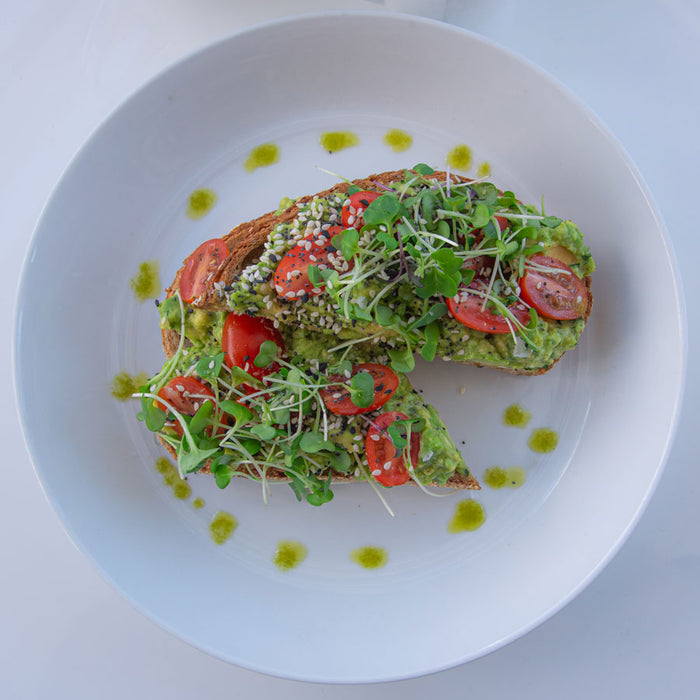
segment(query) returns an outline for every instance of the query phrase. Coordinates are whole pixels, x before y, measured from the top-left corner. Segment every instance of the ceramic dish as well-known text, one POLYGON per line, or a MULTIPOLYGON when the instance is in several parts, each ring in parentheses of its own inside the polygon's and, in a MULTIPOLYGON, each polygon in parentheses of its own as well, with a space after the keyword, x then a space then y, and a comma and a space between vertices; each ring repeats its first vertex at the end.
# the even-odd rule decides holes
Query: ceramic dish
POLYGON ((96 131, 71 163, 42 215, 26 262, 17 319, 16 378, 24 431, 39 477, 72 537, 116 588, 144 613, 191 644, 238 665, 289 678, 336 682, 368 682, 418 676, 474 659, 524 634, 564 605, 599 572, 634 526, 658 479, 675 425, 684 373, 683 319, 677 281, 664 229, 632 164, 591 113, 539 69, 473 34, 431 21, 392 15, 357 13, 307 16, 263 25, 215 44, 179 62, 136 93, 96 131), (319 508, 297 503, 287 485, 275 485, 265 506, 258 486, 245 481, 220 492, 208 478, 191 478, 192 496, 178 501, 153 465, 163 453, 135 417, 138 406, 113 399, 109 384, 118 371, 154 373, 162 361, 156 309, 135 299, 129 283, 142 261, 158 260, 163 285, 200 241, 226 233, 235 224, 275 208, 281 197, 317 192, 336 181, 323 168, 350 178, 424 162, 443 167, 447 153, 458 144, 469 145, 474 161, 461 172, 469 175, 488 162, 494 182, 579 224, 596 258, 594 314, 579 346, 545 376, 530 379, 439 362, 417 368, 414 381, 438 408, 478 478, 491 466, 517 467, 525 482, 518 488, 490 489, 471 496, 483 506, 487 521, 477 530, 452 534, 447 527, 463 494, 434 499, 408 487, 387 494, 396 515, 392 519, 366 483, 339 487, 332 503, 319 508), (299 567, 282 572, 271 561, 281 539, 301 542, 309 552, 299 567), (218 510, 234 514, 239 526, 225 544, 213 544, 208 525, 218 510), (188 195, 204 187, 219 198, 209 214, 196 220, 187 215, 188 195), (265 142, 279 146, 278 162, 249 172, 244 165, 252 149, 265 142), (354 132, 360 143, 332 154, 319 145, 321 133, 341 130, 354 132), (560 442, 553 452, 538 455, 526 443, 537 426, 556 430, 560 442), (379 569, 362 569, 350 553, 366 544, 382 548, 389 558, 379 569), (518 403, 533 415, 526 429, 503 425, 503 410, 518 403), (400 129, 413 136, 409 150, 395 152, 383 142, 389 129, 400 129), (654 295, 646 294, 653 273, 654 295))

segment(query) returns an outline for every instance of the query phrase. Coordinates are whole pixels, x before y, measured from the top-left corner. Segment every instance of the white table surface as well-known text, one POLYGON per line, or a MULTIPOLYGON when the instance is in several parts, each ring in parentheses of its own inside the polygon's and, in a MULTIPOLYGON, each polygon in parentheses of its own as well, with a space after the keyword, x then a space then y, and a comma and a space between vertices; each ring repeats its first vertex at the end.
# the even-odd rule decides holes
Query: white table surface
MULTIPOLYGON (((700 374, 693 354, 699 352, 700 305, 697 266, 700 258, 697 167, 700 160, 700 4, 692 0, 595 0, 575 3, 540 0, 448 0, 445 19, 483 34, 544 67, 588 104, 623 144, 643 175, 666 222, 679 263, 687 304, 690 354, 687 389, 678 431, 662 480, 644 516, 624 547, 597 579, 565 609, 525 637, 476 662, 429 677, 375 686, 326 686, 283 681, 231 666, 188 646, 146 619, 109 587, 68 538, 41 489, 24 446, 12 391, 0 406, 3 429, 2 500, 0 522, 0 698, 232 698, 465 698, 690 698, 700 697, 697 664, 700 623, 700 466, 697 416, 700 405, 700 374)), ((314 0, 275 1, 168 0, 25 0, 3 3, 0 24, 0 167, 1 257, 6 290, 1 303, 5 332, 0 350, 3 385, 12 387, 12 322, 21 262, 40 211, 70 158, 95 127, 138 86, 173 61, 204 44, 262 20, 318 9, 381 9, 381 2, 314 0)), ((403 3, 408 6, 446 5, 436 0, 403 3)), ((653 294, 653 270, 646 270, 650 285, 653 294)))

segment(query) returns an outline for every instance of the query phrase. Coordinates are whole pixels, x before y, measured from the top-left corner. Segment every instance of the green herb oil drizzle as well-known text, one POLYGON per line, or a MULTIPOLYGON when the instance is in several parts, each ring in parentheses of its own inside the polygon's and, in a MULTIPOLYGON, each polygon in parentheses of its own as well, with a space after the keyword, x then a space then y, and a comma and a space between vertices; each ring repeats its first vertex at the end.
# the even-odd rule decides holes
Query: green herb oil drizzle
POLYGON ((283 571, 287 571, 297 567, 304 561, 308 553, 307 548, 300 542, 288 540, 283 540, 278 543, 273 560, 273 562, 277 568, 283 571))
POLYGON ((325 132, 321 134, 320 143, 323 148, 331 154, 349 147, 358 145, 360 141, 357 135, 349 131, 340 131, 336 132, 325 132))
POLYGON ((452 533, 458 533, 468 531, 475 531, 483 525, 486 519, 486 515, 483 506, 477 501, 473 499, 466 499, 457 504, 452 518, 448 524, 448 531, 452 533))
POLYGON ((238 523, 234 516, 223 511, 216 513, 209 526, 210 534, 211 538, 216 544, 221 545, 225 543, 231 536, 237 527, 238 523))
POLYGON ((273 143, 264 143, 252 149, 244 163, 245 170, 250 173, 259 168, 263 167, 267 167, 276 163, 279 161, 280 151, 279 146, 273 143))
POLYGON ((390 147, 395 152, 402 152, 407 150, 411 147, 413 140, 411 135, 404 131, 399 129, 390 129, 385 135, 383 139, 384 143, 390 147))
POLYGON ((132 277, 129 283, 136 299, 140 302, 150 299, 156 298, 160 292, 161 287, 159 275, 159 267, 157 261, 146 261, 140 263, 137 274, 132 277))
POLYGON ((472 164, 472 150, 465 144, 459 144, 449 151, 446 159, 449 166, 454 169, 461 170, 468 170, 472 164))
POLYGON ((494 489, 509 488, 518 488, 526 481, 526 471, 521 467, 511 467, 504 469, 498 466, 494 466, 489 468, 484 472, 483 481, 487 486, 494 489))
POLYGON ((559 437, 557 432, 548 428, 539 428, 534 429, 528 440, 528 447, 535 452, 540 453, 548 453, 554 451, 558 444, 559 437))
POLYGON ((209 213, 216 203, 218 198, 215 192, 210 189, 203 188, 194 191, 190 194, 188 202, 187 215, 191 218, 196 220, 202 218, 209 213))
POLYGON ((135 375, 131 375, 124 371, 118 373, 113 377, 110 388, 110 392, 113 397, 121 401, 129 399, 133 393, 137 392, 141 386, 147 382, 148 376, 144 373, 139 373, 135 375))
POLYGON ((503 424, 508 426, 522 428, 526 427, 531 419, 531 413, 526 410, 519 404, 512 404, 505 409, 503 413, 502 420, 503 424))
POLYGON ((377 569, 385 566, 388 560, 388 555, 385 549, 375 546, 365 546, 353 550, 350 555, 351 560, 360 566, 367 569, 377 569))
POLYGON ((155 465, 156 470, 163 476, 163 484, 170 487, 174 496, 180 500, 186 500, 190 497, 192 492, 189 484, 180 477, 179 473, 172 463, 166 457, 161 457, 156 460, 155 465))
POLYGON ((488 177, 491 173, 491 167, 488 162, 484 161, 477 166, 477 177, 480 178, 488 177))

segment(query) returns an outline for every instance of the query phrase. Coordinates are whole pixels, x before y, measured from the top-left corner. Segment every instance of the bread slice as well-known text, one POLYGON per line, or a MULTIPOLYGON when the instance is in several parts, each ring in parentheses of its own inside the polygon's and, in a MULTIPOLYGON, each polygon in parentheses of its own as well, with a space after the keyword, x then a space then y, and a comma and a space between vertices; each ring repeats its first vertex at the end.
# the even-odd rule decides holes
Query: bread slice
MULTIPOLYGON (((299 213, 299 207, 314 199, 336 194, 346 195, 350 186, 354 185, 361 190, 382 192, 392 183, 403 179, 405 172, 401 170, 376 174, 350 182, 343 182, 316 194, 302 197, 282 212, 269 212, 250 221, 239 224, 222 238, 230 252, 217 270, 211 275, 204 291, 191 305, 206 311, 229 311, 226 301, 219 290, 230 285, 246 267, 257 262, 272 231, 279 225, 294 221, 299 213)), ((444 484, 427 484, 431 486, 443 486, 459 489, 480 489, 478 482, 472 475, 455 474, 444 484)), ((175 353, 180 341, 179 332, 167 328, 162 328, 162 344, 167 358, 175 353)), ((549 366, 533 369, 493 367, 514 374, 538 375, 548 371, 554 363, 549 366)), ((269 468, 265 477, 271 481, 290 481, 283 469, 269 468)), ((470 181, 459 176, 437 171, 433 176, 445 183, 449 176, 454 183, 470 181)), ((178 289, 184 265, 177 272, 173 281, 166 291, 167 296, 173 295, 178 289)), ((592 308, 591 280, 589 276, 583 279, 590 298, 585 314, 584 321, 588 319, 592 308)), ((344 482, 357 480, 352 475, 334 471, 332 475, 333 482, 344 482)), ((168 451, 176 458, 174 449, 161 440, 168 451)), ((199 471, 205 473, 210 471, 208 462, 199 471)), ((464 364, 480 366, 478 362, 464 360, 464 364)))
MULTIPOLYGON (((299 207, 314 199, 336 194, 346 195, 350 186, 354 185, 362 190, 382 192, 392 183, 403 179, 405 170, 398 170, 376 174, 349 182, 342 182, 317 194, 304 196, 296 200, 290 207, 279 213, 269 212, 252 220, 239 224, 223 237, 229 251, 227 258, 211 277, 205 291, 192 305, 207 310, 228 310, 226 302, 218 290, 231 284, 238 273, 258 260, 270 233, 279 225, 293 221, 299 213, 299 207)), ((518 375, 540 375, 550 370, 561 358, 563 354, 546 366, 530 369, 483 364, 475 361, 452 358, 462 364, 490 368, 518 375)), ((179 340, 177 332, 164 329, 162 334, 163 347, 167 356, 173 353, 179 340)), ((588 293, 588 304, 583 319, 587 322, 592 309, 591 276, 586 276, 583 281, 588 293)), ((178 288, 182 267, 165 293, 169 296, 178 288)), ((449 176, 455 183, 471 181, 452 172, 449 176)), ((447 172, 436 171, 433 176, 443 182, 447 182, 447 172)))

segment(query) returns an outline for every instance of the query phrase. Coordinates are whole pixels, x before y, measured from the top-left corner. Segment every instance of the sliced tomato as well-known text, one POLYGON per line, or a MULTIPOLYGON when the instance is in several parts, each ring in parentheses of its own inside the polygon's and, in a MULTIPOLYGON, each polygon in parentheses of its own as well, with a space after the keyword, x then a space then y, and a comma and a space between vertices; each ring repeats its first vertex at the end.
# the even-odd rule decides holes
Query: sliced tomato
POLYGON ((308 273, 309 266, 315 266, 321 270, 335 267, 340 273, 353 268, 353 261, 347 262, 331 243, 332 237, 344 229, 340 226, 335 225, 320 234, 313 234, 305 237, 286 253, 278 265, 274 275, 274 286, 278 295, 289 300, 317 295, 323 290, 323 285, 316 286, 311 283, 308 273))
MULTIPOLYGON (((469 328, 491 334, 501 334, 510 333, 513 328, 513 323, 508 321, 506 316, 493 313, 488 306, 484 307, 484 297, 478 293, 486 291, 487 285, 482 278, 476 278, 467 286, 463 285, 458 289, 458 294, 454 297, 445 299, 449 313, 458 321, 469 328)), ((519 302, 507 308, 522 325, 527 325, 530 319, 529 310, 524 304, 519 302)))
MULTIPOLYGON (((406 420, 407 416, 400 412, 386 412, 374 419, 368 431, 365 443, 365 448, 370 472, 378 482, 385 486, 391 487, 405 483, 411 478, 402 452, 397 451, 387 431, 390 425, 399 420, 406 420)), ((421 439, 420 433, 412 432, 410 440, 410 459, 414 470, 418 465, 421 439)))
POLYGON ((520 281, 521 297, 544 317, 556 320, 571 320, 581 317, 586 313, 589 303, 589 294, 584 282, 574 272, 569 266, 556 258, 542 254, 536 254, 527 260, 524 274, 520 281))
POLYGON ((216 272, 229 253, 223 239, 212 239, 201 244, 186 260, 180 277, 179 286, 181 296, 184 302, 191 302, 202 294, 211 275, 216 272))
POLYGON ((228 367, 239 367, 257 379, 261 379, 265 376, 280 369, 278 363, 274 362, 267 367, 259 368, 254 365, 254 361, 259 353, 262 343, 269 340, 275 342, 283 353, 285 349, 284 342, 281 335, 274 326, 273 322, 265 318, 229 313, 225 320, 222 336, 222 349, 225 353, 224 360, 228 367))
POLYGON ((157 394, 161 398, 180 413, 186 415, 194 415, 204 402, 210 398, 214 399, 214 395, 209 387, 194 377, 176 376, 166 383, 157 394))
POLYGON ((340 385, 322 389, 319 393, 326 407, 333 413, 337 415, 356 415, 377 410, 387 402, 395 392, 399 382, 398 376, 389 368, 381 364, 367 363, 361 363, 352 368, 352 377, 361 371, 372 375, 374 382, 374 399, 371 405, 364 407, 359 407, 352 401, 350 390, 345 384, 349 384, 350 379, 342 375, 330 375, 329 380, 340 385))
POLYGON ((380 193, 372 191, 365 191, 356 192, 349 197, 349 203, 343 206, 341 212, 341 219, 344 228, 353 227, 359 230, 363 224, 363 213, 370 203, 379 197, 380 193))

